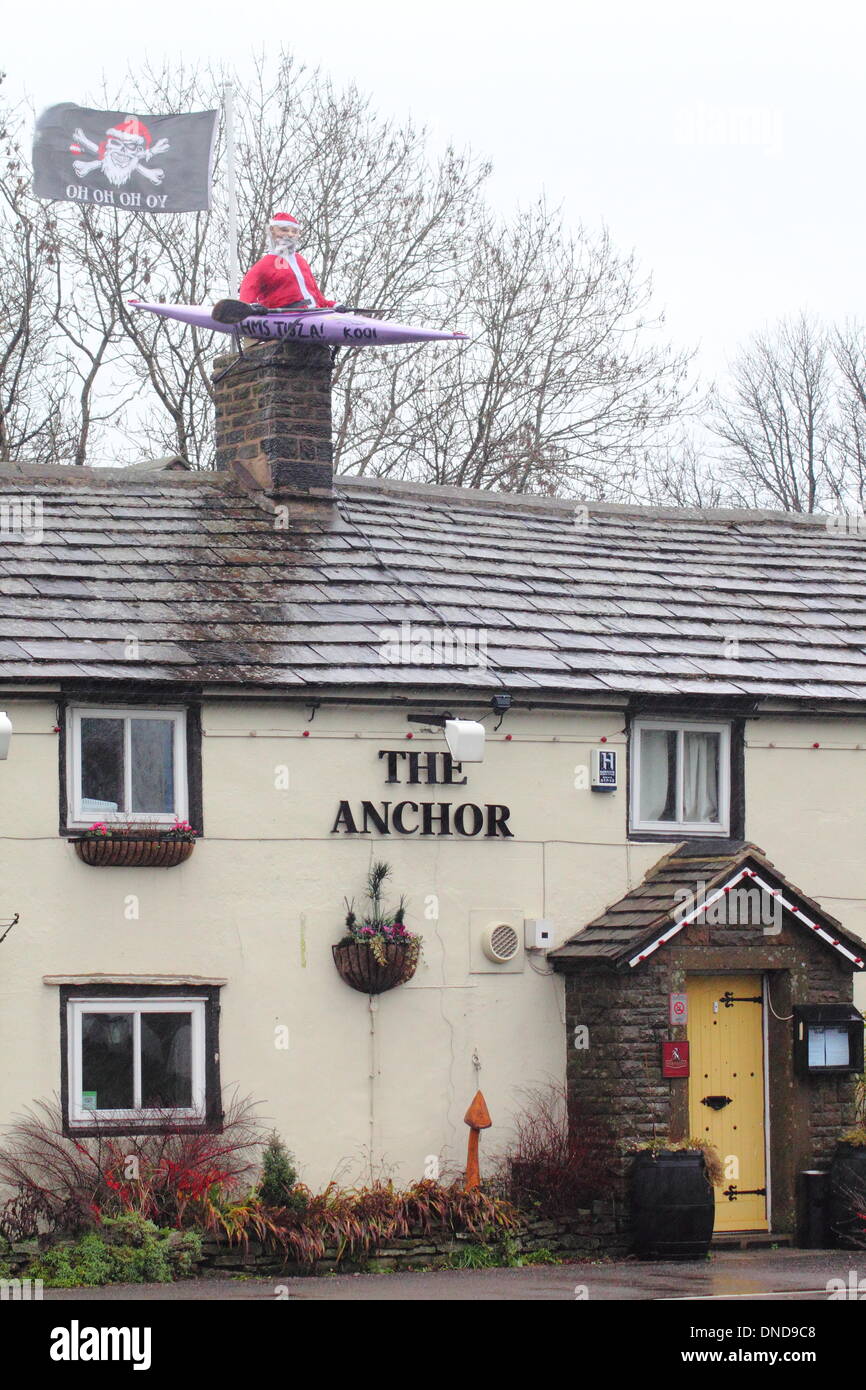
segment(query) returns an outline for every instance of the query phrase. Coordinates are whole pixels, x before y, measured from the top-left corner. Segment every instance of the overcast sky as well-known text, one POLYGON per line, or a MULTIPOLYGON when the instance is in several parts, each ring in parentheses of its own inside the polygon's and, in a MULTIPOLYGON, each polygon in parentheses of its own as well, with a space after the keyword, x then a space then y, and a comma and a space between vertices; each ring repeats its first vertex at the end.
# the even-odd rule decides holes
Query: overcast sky
POLYGON ((354 79, 384 113, 415 118, 494 161, 493 202, 507 212, 543 193, 574 222, 607 223, 619 249, 634 249, 642 266, 654 275, 657 304, 666 309, 669 333, 678 345, 699 345, 703 373, 719 372, 744 336, 779 316, 805 308, 831 319, 863 315, 863 77, 866 12, 853 4, 726 0, 716 5, 675 0, 620 4, 445 0, 436 5, 387 0, 242 5, 236 0, 210 0, 205 4, 158 0, 142 6, 46 0, 36 7, 19 7, 4 20, 2 60, 11 93, 27 93, 38 107, 61 101, 84 102, 107 73, 113 81, 140 56, 227 60, 242 70, 256 47, 285 44, 308 65, 323 67, 338 81, 354 79))

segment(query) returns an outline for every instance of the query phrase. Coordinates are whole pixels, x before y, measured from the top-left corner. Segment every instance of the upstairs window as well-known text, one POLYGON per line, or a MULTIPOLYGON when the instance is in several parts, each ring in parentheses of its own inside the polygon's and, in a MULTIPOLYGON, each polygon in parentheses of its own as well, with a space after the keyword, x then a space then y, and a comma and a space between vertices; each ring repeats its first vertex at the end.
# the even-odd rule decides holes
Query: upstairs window
POLYGON ((178 709, 109 709, 102 707, 73 707, 69 713, 69 746, 68 826, 81 829, 97 822, 161 826, 188 819, 188 800, 186 770, 186 711, 178 709))
POLYGON ((631 830, 663 834, 704 835, 728 835, 730 816, 730 725, 647 720, 635 720, 632 733, 631 800, 631 830))

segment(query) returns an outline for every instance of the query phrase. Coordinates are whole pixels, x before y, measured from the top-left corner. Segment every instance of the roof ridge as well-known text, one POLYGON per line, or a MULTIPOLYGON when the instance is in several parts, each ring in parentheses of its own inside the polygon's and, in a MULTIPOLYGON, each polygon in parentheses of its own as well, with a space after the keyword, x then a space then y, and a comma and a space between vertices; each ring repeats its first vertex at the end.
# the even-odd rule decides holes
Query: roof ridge
POLYGON ((467 502, 479 502, 493 506, 522 507, 542 511, 564 510, 572 513, 579 508, 585 508, 589 514, 620 516, 634 515, 643 518, 696 520, 761 521, 779 521, 826 528, 831 514, 795 512, 754 508, 691 508, 627 502, 620 503, 574 497, 548 497, 532 494, 499 492, 491 490, 364 475, 338 474, 340 489, 350 488, 362 492, 376 492, 439 497, 467 502))

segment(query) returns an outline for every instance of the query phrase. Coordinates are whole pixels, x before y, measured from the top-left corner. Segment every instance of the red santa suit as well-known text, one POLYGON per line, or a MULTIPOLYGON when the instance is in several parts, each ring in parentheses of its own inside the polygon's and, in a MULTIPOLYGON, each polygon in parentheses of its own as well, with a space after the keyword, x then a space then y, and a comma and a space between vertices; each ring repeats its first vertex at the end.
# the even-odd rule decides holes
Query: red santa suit
POLYGON ((239 294, 241 300, 249 304, 257 303, 269 308, 281 308, 303 299, 309 307, 334 307, 335 301, 324 298, 318 286, 308 263, 297 251, 287 253, 267 254, 248 271, 241 284, 239 294))

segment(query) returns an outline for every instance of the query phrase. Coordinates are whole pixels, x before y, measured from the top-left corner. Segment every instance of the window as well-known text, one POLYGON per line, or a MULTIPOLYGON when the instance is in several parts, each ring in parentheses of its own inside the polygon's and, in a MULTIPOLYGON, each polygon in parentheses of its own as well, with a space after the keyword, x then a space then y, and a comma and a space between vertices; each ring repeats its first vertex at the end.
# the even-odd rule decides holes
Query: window
POLYGON ((157 827, 189 818, 186 769, 186 711, 177 709, 109 709, 102 707, 73 707, 68 715, 69 744, 68 826, 82 829, 97 821, 109 823, 142 823, 157 827))
POLYGON ((645 832, 728 835, 729 831, 730 809, 731 732, 729 724, 679 723, 647 719, 635 721, 632 733, 631 804, 631 829, 645 832))
POLYGON ((207 1054, 216 1048, 207 1044, 209 995, 184 995, 183 990, 157 995, 125 995, 120 989, 115 993, 76 994, 61 1001, 66 1010, 67 1062, 64 1092, 69 1130, 117 1125, 118 1129, 138 1128, 166 1121, 204 1124, 208 1113, 207 1054))

